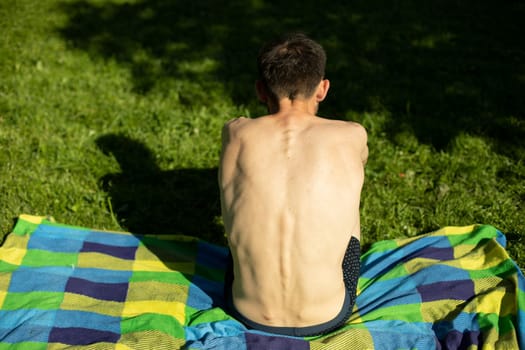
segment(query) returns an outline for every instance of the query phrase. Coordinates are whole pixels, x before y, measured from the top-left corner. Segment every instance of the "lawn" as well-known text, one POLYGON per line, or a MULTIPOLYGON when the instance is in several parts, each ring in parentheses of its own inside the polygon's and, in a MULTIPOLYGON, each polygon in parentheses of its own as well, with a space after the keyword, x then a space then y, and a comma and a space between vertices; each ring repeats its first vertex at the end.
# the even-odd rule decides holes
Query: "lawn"
POLYGON ((498 4, 486 1, 329 1, 320 8, 318 2, 289 0, 284 9, 278 1, 234 0, 220 5, 214 1, 155 1, 19 0, 0 2, 0 214, 0 237, 10 231, 18 214, 48 215, 63 223, 112 230, 127 230, 137 233, 178 233, 196 236, 217 243, 224 243, 216 176, 220 147, 220 129, 224 122, 239 115, 256 116, 265 111, 254 98, 255 58, 259 46, 273 35, 290 30, 303 30, 322 43, 328 52, 327 76, 332 82, 331 92, 319 113, 325 117, 358 121, 368 129, 370 154, 362 198, 362 229, 365 246, 379 240, 418 235, 447 225, 491 224, 507 234, 510 255, 523 267, 525 262, 525 49, 524 3, 516 0, 498 4))

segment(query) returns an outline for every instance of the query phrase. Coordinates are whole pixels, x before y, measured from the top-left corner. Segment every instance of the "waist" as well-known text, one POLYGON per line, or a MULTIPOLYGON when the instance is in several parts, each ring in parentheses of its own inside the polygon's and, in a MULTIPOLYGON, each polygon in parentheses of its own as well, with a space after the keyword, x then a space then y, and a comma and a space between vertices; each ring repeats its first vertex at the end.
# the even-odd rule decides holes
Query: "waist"
POLYGON ((285 289, 280 286, 276 277, 272 286, 268 286, 250 284, 236 278, 232 292, 232 299, 237 310, 252 321, 269 326, 285 326, 304 327, 325 322, 335 317, 340 311, 346 296, 346 290, 342 275, 337 280, 329 281, 313 281, 307 285, 298 285, 285 289))
MULTIPOLYGON (((319 335, 327 333, 343 326, 351 314, 353 309, 354 299, 349 291, 344 288, 344 299, 336 315, 328 320, 322 317, 318 317, 324 320, 314 324, 294 326, 293 324, 284 326, 263 323, 255 321, 246 316, 237 309, 230 292, 226 299, 228 310, 232 316, 249 328, 271 333, 292 336, 302 337, 319 335)), ((323 315, 324 310, 320 310, 318 315, 323 315)))

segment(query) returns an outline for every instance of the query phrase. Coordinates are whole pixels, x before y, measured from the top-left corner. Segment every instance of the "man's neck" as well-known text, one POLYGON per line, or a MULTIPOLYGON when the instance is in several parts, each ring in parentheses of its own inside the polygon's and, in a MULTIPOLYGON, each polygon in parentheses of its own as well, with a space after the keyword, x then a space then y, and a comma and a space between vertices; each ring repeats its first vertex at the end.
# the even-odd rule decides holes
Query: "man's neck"
POLYGON ((319 103, 313 98, 305 99, 299 98, 292 100, 288 98, 284 98, 279 100, 276 104, 270 103, 269 102, 268 107, 269 113, 276 115, 281 114, 287 114, 291 112, 295 111, 301 114, 305 114, 316 115, 318 108, 319 103))

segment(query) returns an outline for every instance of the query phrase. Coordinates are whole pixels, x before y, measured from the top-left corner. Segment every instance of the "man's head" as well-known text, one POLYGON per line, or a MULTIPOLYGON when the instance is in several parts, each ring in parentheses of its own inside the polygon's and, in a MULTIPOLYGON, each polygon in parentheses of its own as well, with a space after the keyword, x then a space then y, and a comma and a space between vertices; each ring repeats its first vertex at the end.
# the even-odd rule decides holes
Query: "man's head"
POLYGON ((264 89, 269 98, 275 102, 283 98, 288 98, 291 100, 298 98, 310 98, 315 92, 319 84, 324 78, 326 62, 326 55, 323 47, 302 33, 295 33, 286 35, 265 45, 261 50, 258 57, 259 80, 258 84, 262 85, 260 88, 264 89))

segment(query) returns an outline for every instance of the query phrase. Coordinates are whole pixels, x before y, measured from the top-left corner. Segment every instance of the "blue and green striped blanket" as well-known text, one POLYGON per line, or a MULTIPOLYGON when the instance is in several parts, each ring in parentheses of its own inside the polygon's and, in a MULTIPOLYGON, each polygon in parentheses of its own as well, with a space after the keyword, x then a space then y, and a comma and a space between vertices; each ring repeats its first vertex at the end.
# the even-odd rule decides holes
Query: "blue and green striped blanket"
POLYGON ((231 349, 253 350, 266 349, 517 349, 525 346, 525 280, 520 270, 505 251, 505 236, 492 226, 447 227, 435 232, 411 238, 377 242, 362 256, 358 295, 353 314, 345 327, 329 335, 308 339, 279 336, 247 329, 223 311, 222 288, 227 249, 189 237, 140 235, 122 232, 109 232, 59 224, 40 217, 22 215, 0 248, 0 349, 55 349, 84 347, 92 349, 231 349))

